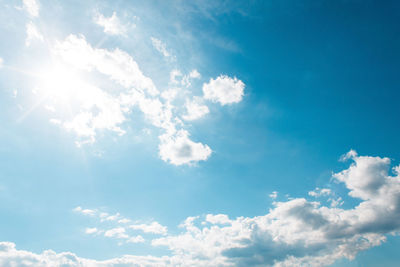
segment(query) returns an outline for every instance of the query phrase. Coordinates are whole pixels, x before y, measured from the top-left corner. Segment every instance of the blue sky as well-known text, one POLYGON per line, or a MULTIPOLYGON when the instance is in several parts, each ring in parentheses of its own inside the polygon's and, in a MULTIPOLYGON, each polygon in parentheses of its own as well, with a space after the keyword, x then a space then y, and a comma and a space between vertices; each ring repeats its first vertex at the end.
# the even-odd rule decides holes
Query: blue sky
POLYGON ((400 29, 398 25, 400 3, 393 1, 169 1, 100 1, 0 0, 0 107, 0 266, 137 266, 397 266, 400 227, 399 104, 400 29))

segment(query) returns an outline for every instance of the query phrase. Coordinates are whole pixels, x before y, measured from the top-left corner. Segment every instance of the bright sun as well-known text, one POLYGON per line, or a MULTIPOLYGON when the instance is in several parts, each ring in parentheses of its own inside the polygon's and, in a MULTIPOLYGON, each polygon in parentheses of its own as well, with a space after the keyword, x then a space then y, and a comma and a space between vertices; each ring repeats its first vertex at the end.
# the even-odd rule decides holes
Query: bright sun
POLYGON ((56 100, 66 101, 70 98, 74 96, 84 83, 74 70, 66 66, 59 64, 57 64, 50 67, 46 68, 39 72, 37 76, 38 78, 37 88, 44 96, 52 98, 56 100))

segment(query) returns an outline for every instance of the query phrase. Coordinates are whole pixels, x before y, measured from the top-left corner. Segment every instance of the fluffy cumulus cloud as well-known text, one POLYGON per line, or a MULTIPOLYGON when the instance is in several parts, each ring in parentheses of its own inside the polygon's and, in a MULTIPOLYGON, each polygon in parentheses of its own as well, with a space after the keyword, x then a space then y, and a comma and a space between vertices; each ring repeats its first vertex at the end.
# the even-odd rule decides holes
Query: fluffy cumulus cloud
MULTIPOLYGON (((230 264, 236 266, 262 266, 266 265, 285 266, 322 266, 331 264, 336 260, 343 257, 352 259, 361 251, 380 244, 386 240, 386 234, 394 234, 400 230, 400 182, 399 167, 394 168, 395 176, 389 175, 390 165, 390 159, 377 157, 361 156, 351 153, 347 157, 354 161, 348 169, 333 175, 334 179, 344 184, 349 191, 349 196, 362 200, 360 204, 350 209, 342 209, 335 207, 327 207, 316 201, 310 201, 304 198, 297 198, 282 202, 274 202, 274 207, 266 215, 249 218, 241 217, 232 220, 222 215, 207 215, 205 220, 196 225, 195 221, 199 218, 188 218, 183 225, 185 231, 179 235, 163 237, 153 240, 153 245, 159 245, 166 246, 177 255, 190 255, 197 259, 207 259, 213 264, 230 264), (211 226, 203 226, 208 222, 211 226)), ((319 189, 317 195, 332 195, 331 191, 319 189)))
POLYGON ((115 12, 114 11, 111 17, 106 17, 102 14, 96 14, 94 19, 95 23, 104 28, 104 33, 111 35, 121 35, 126 36, 127 30, 127 26, 122 23, 115 12))
POLYGON ((205 160, 211 155, 212 151, 209 146, 203 144, 199 142, 195 142, 189 139, 189 134, 186 130, 181 130, 172 135, 166 134, 159 137, 161 141, 159 147, 159 151, 161 159, 175 165, 180 165, 198 161, 205 160))
MULTIPOLYGON (((345 156, 352 161, 349 168, 333 175, 333 179, 342 183, 347 188, 349 196, 360 200, 359 204, 347 209, 327 206, 319 202, 302 198, 296 198, 285 201, 275 202, 267 214, 254 217, 240 217, 233 219, 224 214, 189 217, 180 225, 182 231, 178 234, 174 235, 158 230, 163 229, 156 223, 147 225, 137 224, 133 228, 144 232, 148 229, 162 235, 150 241, 153 246, 165 246, 171 251, 172 255, 161 257, 150 257, 126 256, 106 261, 97 261, 79 258, 71 253, 57 253, 46 251, 39 255, 16 249, 14 243, 0 242, 0 265, 24 262, 26 266, 39 266, 51 263, 69 263, 73 266, 116 266, 121 263, 131 266, 289 266, 326 266, 341 258, 353 259, 359 252, 384 243, 388 234, 397 234, 400 229, 400 166, 393 168, 393 175, 390 171, 390 158, 359 156, 355 153, 345 156)), ((125 228, 117 227, 106 232, 109 236, 117 237, 126 233, 125 228)), ((334 193, 321 189, 316 189, 317 194, 329 196, 334 193)), ((142 240, 137 236, 127 237, 121 236, 125 239, 142 240)), ((92 214, 86 210, 81 208, 76 210, 82 213, 92 214)))
POLYGON ((212 101, 220 103, 222 105, 237 103, 241 101, 243 97, 244 93, 245 84, 240 80, 235 77, 233 78, 223 75, 211 80, 203 85, 203 90, 204 98, 212 101))
MULTIPOLYGON (((68 90, 81 108, 72 118, 65 120, 55 118, 61 126, 75 133, 80 138, 79 145, 86 143, 93 143, 96 139, 97 132, 101 130, 110 130, 122 134, 126 133, 121 126, 127 119, 127 115, 135 108, 139 109, 144 115, 148 122, 164 131, 160 136, 159 154, 162 159, 176 165, 187 164, 207 159, 211 153, 211 149, 206 145, 191 140, 187 131, 182 129, 178 114, 174 114, 175 108, 171 103, 172 98, 166 98, 165 91, 162 95, 150 78, 144 75, 137 64, 130 55, 120 49, 110 50, 94 48, 87 42, 83 36, 70 35, 63 41, 57 42, 52 51, 54 55, 70 68, 88 72, 96 71, 121 86, 122 90, 113 93, 78 79, 68 79, 62 84, 68 84, 68 90)), ((188 102, 187 107, 188 113, 183 115, 184 119, 191 120, 201 117, 208 112, 208 108, 195 102, 188 102)), ((201 74, 194 70, 184 77, 187 83, 192 79, 199 78, 201 74)), ((62 87, 61 82, 55 86, 62 87)))
POLYGON ((3 57, 2 59, 0 56, 0 68, 2 68, 4 63, 3 57))
MULTIPOLYGON (((139 110, 145 118, 145 122, 157 128, 153 133, 157 133, 160 141, 158 153, 161 159, 175 165, 192 164, 207 160, 213 152, 208 145, 191 139, 186 123, 201 118, 210 112, 209 107, 203 103, 205 99, 221 103, 223 105, 239 102, 244 94, 244 83, 236 78, 231 78, 223 75, 204 84, 203 89, 203 96, 197 94, 196 86, 200 85, 194 80, 200 80, 201 76, 198 70, 193 68, 185 74, 181 72, 177 63, 174 69, 166 70, 170 75, 170 81, 157 87, 151 78, 144 74, 138 64, 130 54, 118 48, 110 49, 99 48, 99 44, 94 46, 88 42, 83 34, 70 34, 64 39, 56 39, 36 23, 39 14, 40 4, 38 0, 22 0, 22 5, 16 8, 26 11, 30 16, 30 20, 26 25, 26 35, 25 44, 31 52, 36 48, 35 43, 42 42, 47 44, 40 47, 40 53, 47 54, 33 69, 32 89, 40 100, 41 106, 52 114, 49 120, 51 124, 62 128, 76 135, 76 145, 80 147, 89 144, 94 144, 100 136, 105 136, 109 131, 122 136, 132 129, 128 125, 139 110)), ((103 28, 105 34, 113 36, 127 36, 129 28, 136 25, 125 21, 115 12, 105 15, 94 10, 92 22, 103 28)), ((176 58, 164 41, 147 34, 146 39, 152 41, 146 44, 152 46, 167 59, 175 62, 176 58)))
POLYGON ((176 266, 180 264, 180 260, 167 257, 137 256, 125 256, 103 261, 81 258, 70 252, 59 253, 49 250, 44 251, 40 254, 36 254, 28 251, 16 249, 15 244, 10 242, 0 242, 0 266, 13 266, 36 267, 63 266, 74 267, 100 267, 123 266, 129 267, 150 266, 176 266))
MULTIPOLYGON (((99 134, 107 130, 122 135, 126 134, 126 125, 132 118, 132 111, 139 110, 144 116, 146 122, 159 129, 159 154, 161 159, 175 165, 191 164, 208 159, 212 152, 211 148, 206 144, 192 140, 184 122, 198 119, 209 113, 209 109, 204 103, 204 97, 194 95, 190 88, 194 79, 200 79, 200 73, 194 68, 185 75, 176 69, 171 72, 171 79, 166 88, 160 91, 149 77, 144 74, 135 60, 126 52, 118 48, 111 50, 93 47, 83 35, 75 35, 71 34, 63 40, 57 40, 50 45, 50 51, 54 62, 54 66, 38 74, 38 83, 35 90, 46 96, 46 101, 43 105, 52 115, 50 122, 71 132, 77 136, 76 145, 81 146, 88 144, 93 144, 97 139, 99 134), (108 81, 105 84, 84 78, 88 72, 108 81), (183 108, 178 107, 183 104, 183 108)), ((44 40, 44 38, 32 22, 27 24, 27 47, 31 44, 33 40, 44 40)), ((165 45, 154 37, 152 40, 156 48, 166 55, 165 45)), ((244 84, 235 78, 222 76, 216 79, 232 80, 234 85, 244 84)), ((106 18, 99 15, 98 20, 104 22, 106 18)))
POLYGON ((23 0, 23 8, 29 15, 33 17, 37 17, 39 14, 39 5, 37 1, 35 0, 23 0))

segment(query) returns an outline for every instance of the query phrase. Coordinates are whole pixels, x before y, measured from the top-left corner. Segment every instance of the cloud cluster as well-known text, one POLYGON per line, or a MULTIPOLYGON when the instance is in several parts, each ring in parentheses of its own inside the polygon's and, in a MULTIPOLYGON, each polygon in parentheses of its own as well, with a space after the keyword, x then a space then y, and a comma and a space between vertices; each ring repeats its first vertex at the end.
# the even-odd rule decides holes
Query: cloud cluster
MULTIPOLYGON (((175 68, 171 73, 170 87, 162 91, 158 89, 150 78, 143 74, 136 61, 127 53, 117 48, 113 50, 96 48, 87 42, 84 36, 70 35, 65 40, 56 42, 52 47, 53 56, 61 67, 45 73, 42 78, 45 81, 41 85, 47 95, 52 95, 55 102, 45 105, 51 108, 53 115, 57 114, 56 106, 61 106, 58 102, 69 100, 69 105, 79 107, 71 111, 73 115, 67 118, 60 117, 50 119, 53 123, 75 133, 78 137, 77 146, 95 142, 98 132, 106 130, 113 131, 120 135, 125 134, 124 126, 133 110, 141 110, 147 122, 161 130, 159 137, 159 154, 161 159, 174 165, 191 164, 208 159, 212 152, 208 145, 192 140, 188 131, 183 121, 192 121, 200 118, 209 112, 209 108, 203 103, 207 99, 215 99, 194 95, 189 89, 193 80, 202 77, 196 69, 185 75, 175 68), (102 88, 82 79, 80 73, 96 73, 110 80, 118 89, 102 88), (178 105, 184 101, 184 111, 178 105)), ((232 93, 226 86, 233 86, 243 94, 244 83, 236 78, 221 76, 216 79, 217 87, 214 80, 204 86, 206 92, 213 91, 221 98, 226 97, 221 103, 231 103, 240 101, 237 96, 232 98, 232 93), (224 84, 229 92, 225 97, 219 86, 224 84)), ((153 37, 153 43, 159 48, 165 47, 153 37)), ((39 32, 30 27, 32 33, 39 32)), ((29 36, 41 37, 37 33, 29 36)), ((100 20, 104 22, 104 18, 100 16, 100 20)))
MULTIPOLYGON (((26 25, 26 35, 25 44, 28 48, 35 42, 47 43, 44 47, 49 49, 50 66, 35 73, 37 79, 34 90, 44 99, 43 107, 52 114, 50 122, 75 134, 77 147, 94 143, 106 130, 121 135, 127 134, 127 125, 138 109, 144 115, 145 121, 158 129, 159 143, 159 155, 162 160, 175 165, 192 165, 208 159, 213 152, 209 146, 193 139, 185 124, 201 118, 210 112, 205 100, 219 102, 223 105, 240 102, 243 94, 244 83, 236 78, 221 76, 203 86, 204 96, 195 95, 191 87, 194 80, 202 78, 196 68, 184 75, 179 69, 175 68, 170 72, 170 82, 159 91, 152 79, 144 74, 135 60, 126 52, 118 48, 112 49, 97 48, 89 43, 84 36, 71 34, 63 40, 53 40, 44 35, 31 20, 26 25)), ((96 12, 93 19, 94 23, 104 28, 105 34, 127 36, 128 27, 133 24, 122 23, 116 12, 109 17, 96 12)), ((154 37, 149 37, 154 48, 169 60, 176 60, 163 41, 154 37)), ((35 0, 23 0, 23 8, 33 17, 39 17, 39 3, 35 0)))
POLYGON ((105 236, 103 237, 119 240, 121 245, 123 242, 128 243, 142 243, 146 241, 142 235, 138 235, 137 232, 142 232, 142 234, 161 235, 166 235, 168 231, 167 227, 162 225, 155 221, 148 223, 133 223, 131 219, 126 218, 122 216, 118 213, 114 214, 110 214, 106 212, 95 209, 85 209, 79 206, 75 208, 74 207, 73 211, 79 214, 98 219, 96 227, 87 227, 84 232, 89 235, 98 236, 105 236))
MULTIPOLYGON (((0 266, 25 261, 25 266, 47 266, 43 263, 70 263, 70 266, 116 266, 120 264, 130 266, 280 266, 326 266, 341 258, 353 259, 359 252, 379 245, 386 240, 386 234, 397 234, 400 229, 400 166, 393 168, 393 175, 390 174, 390 158, 359 156, 353 152, 345 156, 353 161, 349 168, 333 175, 334 180, 342 183, 348 190, 349 196, 359 199, 360 203, 352 208, 346 209, 325 206, 319 202, 300 198, 273 203, 273 207, 267 214, 254 217, 240 217, 233 219, 224 214, 207 214, 206 216, 188 217, 180 226, 183 230, 177 235, 168 234, 158 223, 132 225, 131 229, 154 232, 163 235, 150 241, 153 246, 165 246, 171 251, 172 255, 161 257, 143 256, 126 256, 105 261, 97 261, 79 258, 70 252, 57 254, 51 251, 45 251, 41 255, 15 249, 15 244, 6 242, 0 243, 0 266)), ((126 227, 119 226, 102 233, 107 236, 130 240, 126 236, 126 227)), ((106 219, 112 216, 95 210, 76 208, 76 211, 89 216, 95 216, 106 219)), ((332 195, 332 191, 317 189, 320 195, 332 195)), ((86 232, 90 234, 97 232, 98 228, 87 228, 86 232)), ((125 218, 117 214, 112 219, 117 222, 125 218)), ((134 237, 133 242, 140 241, 141 237, 134 237)))
MULTIPOLYGON (((390 165, 390 159, 386 158, 363 156, 350 152, 346 157, 354 161, 349 168, 332 176, 335 180, 344 184, 349 191, 349 196, 360 199, 361 203, 353 208, 345 209, 324 206, 320 202, 310 201, 304 198, 298 198, 281 202, 274 202, 274 207, 265 215, 251 218, 241 217, 231 220, 225 215, 207 215, 206 219, 195 224, 200 219, 195 217, 188 218, 183 225, 185 232, 175 236, 168 236, 153 240, 152 244, 166 246, 176 255, 190 255, 196 259, 208 259, 211 264, 231 264, 235 266, 263 266, 267 265, 282 266, 322 266, 331 264, 336 260, 343 257, 353 259, 361 251, 380 244, 386 240, 386 234, 396 234, 400 229, 400 166, 394 168, 395 176, 389 175, 390 165)), ((330 190, 318 189, 316 195, 332 195, 330 190)))

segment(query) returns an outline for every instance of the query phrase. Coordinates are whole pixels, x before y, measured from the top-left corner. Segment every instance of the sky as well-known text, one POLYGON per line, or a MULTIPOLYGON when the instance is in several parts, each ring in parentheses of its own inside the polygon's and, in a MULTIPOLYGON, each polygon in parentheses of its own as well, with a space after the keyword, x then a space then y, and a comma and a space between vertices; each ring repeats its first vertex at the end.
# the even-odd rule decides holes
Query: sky
POLYGON ((313 1, 257 1, 187 1, 179 0, 157 1, 0 0, 0 266, 327 266, 342 267, 399 265, 400 201, 399 77, 400 61, 400 2, 363 0, 313 1))

